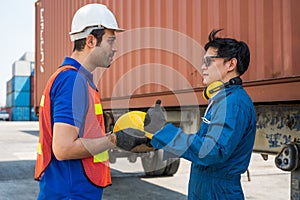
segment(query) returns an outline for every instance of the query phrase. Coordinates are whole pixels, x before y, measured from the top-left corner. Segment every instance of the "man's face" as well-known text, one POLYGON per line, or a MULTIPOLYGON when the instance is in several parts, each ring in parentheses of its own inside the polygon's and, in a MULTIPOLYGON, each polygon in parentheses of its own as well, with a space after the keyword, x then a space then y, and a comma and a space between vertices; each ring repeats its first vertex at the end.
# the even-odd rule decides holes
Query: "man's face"
POLYGON ((95 65, 93 66, 108 68, 110 65, 113 59, 113 57, 115 53, 117 50, 115 44, 116 37, 114 31, 115 30, 105 29, 105 33, 102 38, 102 40, 99 46, 96 46, 90 56, 91 62, 95 65))
POLYGON ((224 64, 225 58, 221 58, 217 57, 217 49, 215 48, 209 47, 204 56, 204 63, 203 63, 201 68, 202 72, 203 82, 204 85, 208 85, 215 81, 221 80, 222 82, 227 73, 226 66, 225 68, 226 62, 224 64))

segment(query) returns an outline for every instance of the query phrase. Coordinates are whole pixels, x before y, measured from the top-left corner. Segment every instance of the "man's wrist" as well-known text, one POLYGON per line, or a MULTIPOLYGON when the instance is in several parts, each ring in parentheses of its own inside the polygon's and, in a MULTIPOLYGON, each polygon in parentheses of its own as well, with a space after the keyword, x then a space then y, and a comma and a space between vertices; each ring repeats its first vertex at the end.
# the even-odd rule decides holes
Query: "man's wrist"
POLYGON ((110 132, 106 134, 107 137, 110 142, 114 145, 116 145, 116 134, 112 132, 110 132))

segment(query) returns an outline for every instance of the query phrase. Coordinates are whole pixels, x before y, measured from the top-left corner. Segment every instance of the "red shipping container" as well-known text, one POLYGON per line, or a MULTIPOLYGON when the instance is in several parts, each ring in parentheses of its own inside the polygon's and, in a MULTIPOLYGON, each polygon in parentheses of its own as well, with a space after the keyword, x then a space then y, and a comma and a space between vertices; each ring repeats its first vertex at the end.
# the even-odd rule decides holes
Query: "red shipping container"
POLYGON ((114 61, 108 70, 99 69, 94 73, 95 81, 100 89, 104 109, 125 108, 148 107, 158 98, 162 99, 164 106, 193 105, 207 104, 202 98, 203 85, 199 71, 204 51, 202 46, 206 43, 209 32, 213 29, 225 28, 220 35, 237 38, 249 44, 251 55, 251 61, 249 69, 243 77, 245 81, 244 85, 255 102, 275 102, 300 100, 300 81, 300 66, 299 46, 300 24, 297 19, 300 8, 300 0, 294 0, 191 0, 187 1, 177 0, 153 0, 149 1, 131 0, 114 1, 104 0, 75 0, 71 1, 53 0, 49 1, 41 0, 36 3, 36 56, 34 105, 38 106, 42 92, 49 77, 61 63, 64 57, 70 55, 72 48, 68 35, 70 31, 72 17, 78 8, 88 3, 101 3, 106 4, 116 16, 119 26, 127 30, 123 33, 117 33, 118 51, 114 61))

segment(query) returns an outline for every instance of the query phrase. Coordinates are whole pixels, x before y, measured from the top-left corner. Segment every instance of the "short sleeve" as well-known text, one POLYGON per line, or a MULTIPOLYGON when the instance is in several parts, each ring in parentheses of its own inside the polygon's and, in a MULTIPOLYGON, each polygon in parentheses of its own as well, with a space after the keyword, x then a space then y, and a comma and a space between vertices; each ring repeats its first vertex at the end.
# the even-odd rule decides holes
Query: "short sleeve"
POLYGON ((85 78, 81 74, 74 70, 66 70, 68 71, 61 72, 56 78, 51 89, 50 95, 51 101, 51 107, 53 123, 60 122, 69 124, 75 126, 79 128, 82 126, 88 106, 88 91, 87 84, 85 78))

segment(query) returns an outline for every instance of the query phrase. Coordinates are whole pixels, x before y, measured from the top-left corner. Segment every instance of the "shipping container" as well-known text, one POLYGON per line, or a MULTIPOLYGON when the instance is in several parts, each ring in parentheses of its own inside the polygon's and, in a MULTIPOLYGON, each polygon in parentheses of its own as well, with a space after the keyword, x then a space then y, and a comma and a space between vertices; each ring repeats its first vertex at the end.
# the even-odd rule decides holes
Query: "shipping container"
POLYGON ((31 68, 31 76, 34 76, 34 74, 35 62, 33 61, 30 62, 31 68))
POLYGON ((6 82, 6 94, 8 94, 12 92, 12 79, 10 79, 10 80, 6 82))
POLYGON ((13 76, 7 83, 7 94, 9 94, 14 91, 20 92, 18 91, 24 91, 29 92, 31 89, 30 80, 30 76, 13 76))
POLYGON ((6 97, 6 105, 5 103, 6 106, 4 107, 11 107, 12 105, 12 94, 7 94, 6 97))
POLYGON ((30 76, 32 72, 31 66, 31 62, 30 61, 18 60, 19 61, 15 61, 12 66, 12 76, 30 76))
POLYGON ((30 106, 33 107, 34 107, 34 76, 30 76, 30 106))
MULTIPOLYGON (((278 153, 286 145, 300 138, 300 55, 300 24, 298 15, 300 10, 300 0, 294 0, 150 0, 146 1, 136 0, 75 0, 71 1, 63 0, 38 0, 36 4, 36 32, 35 55, 34 104, 36 112, 38 112, 39 103, 48 78, 61 64, 65 56, 70 56, 73 47, 68 34, 71 28, 71 19, 78 8, 89 3, 104 3, 116 16, 119 27, 126 29, 124 33, 117 33, 117 53, 109 69, 98 69, 93 72, 95 82, 100 90, 103 109, 112 123, 105 126, 111 127, 118 116, 129 109, 145 110, 154 104, 156 99, 161 99, 168 114, 168 120, 181 127, 187 132, 195 132, 201 122, 200 116, 204 113, 207 103, 202 97, 203 86, 200 69, 204 53, 203 45, 207 42, 209 33, 214 29, 225 29, 219 33, 221 37, 232 37, 245 42, 249 45, 251 56, 249 69, 242 77, 244 86, 254 102, 257 114, 257 131, 254 151, 266 153, 278 153)), ((114 160, 113 156, 109 158, 114 160)))
POLYGON ((11 120, 14 121, 30 121, 30 114, 31 116, 30 109, 31 111, 30 107, 27 106, 23 107, 20 106, 16 107, 11 107, 11 120))
POLYGON ((70 55, 72 47, 68 34, 70 30, 72 17, 76 10, 85 4, 97 2, 105 4, 115 13, 119 26, 127 30, 123 33, 117 33, 118 52, 110 68, 105 71, 101 69, 95 70, 95 79, 100 89, 104 109, 128 107, 146 107, 152 105, 156 98, 161 98, 166 106, 191 105, 203 105, 207 103, 201 98, 203 86, 199 69, 202 64, 203 46, 207 41, 208 34, 213 29, 224 28, 220 35, 233 37, 244 41, 249 44, 251 52, 251 63, 249 69, 242 78, 245 82, 245 87, 250 94, 254 102, 292 101, 300 99, 300 87, 299 46, 300 25, 297 18, 300 7, 300 1, 296 0, 225 0, 192 0, 188 1, 174 0, 153 0, 149 1, 131 0, 114 1, 94 0, 84 0, 67 1, 55 0, 49 1, 41 0, 36 3, 36 75, 35 106, 37 106, 41 97, 43 89, 48 78, 62 62, 64 57, 70 55))
POLYGON ((30 121, 38 121, 38 116, 36 114, 33 106, 31 106, 30 109, 30 121))
POLYGON ((25 52, 21 57, 19 60, 27 61, 34 62, 34 53, 32 52, 25 52))
POLYGON ((24 107, 22 106, 29 107, 30 105, 30 91, 14 91, 10 93, 6 96, 6 107, 14 107, 19 106, 24 107))

